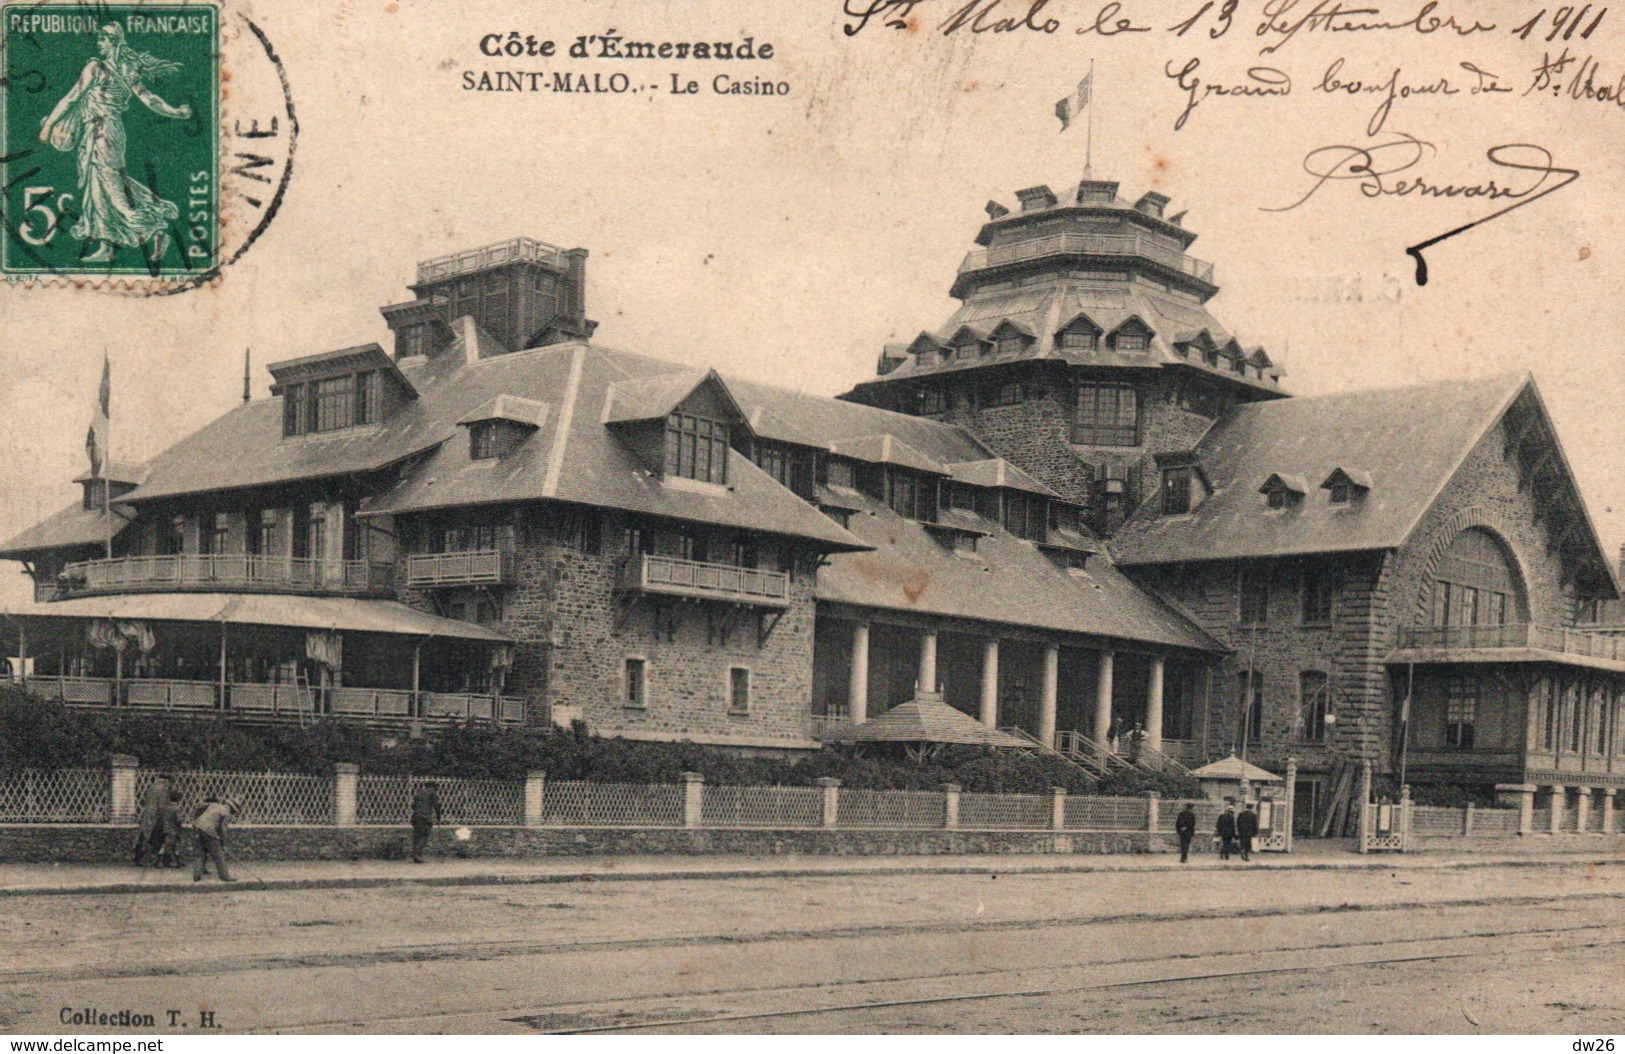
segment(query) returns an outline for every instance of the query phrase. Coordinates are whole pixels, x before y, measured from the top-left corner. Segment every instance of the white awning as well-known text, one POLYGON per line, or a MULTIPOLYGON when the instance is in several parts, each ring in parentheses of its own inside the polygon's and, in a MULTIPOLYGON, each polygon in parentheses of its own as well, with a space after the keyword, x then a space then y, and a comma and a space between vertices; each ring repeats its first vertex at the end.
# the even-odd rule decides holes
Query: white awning
POLYGON ((186 593, 154 593, 80 598, 55 602, 12 605, 2 613, 9 618, 52 618, 208 622, 296 628, 303 630, 333 630, 511 643, 511 638, 476 624, 435 616, 390 600, 255 594, 186 593))

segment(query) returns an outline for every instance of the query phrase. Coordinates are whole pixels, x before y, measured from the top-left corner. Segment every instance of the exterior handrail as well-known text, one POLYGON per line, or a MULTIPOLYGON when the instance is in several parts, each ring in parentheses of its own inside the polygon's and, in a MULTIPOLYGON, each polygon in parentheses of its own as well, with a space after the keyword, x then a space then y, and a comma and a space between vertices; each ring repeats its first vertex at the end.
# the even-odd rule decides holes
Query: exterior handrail
POLYGON ((639 554, 629 559, 623 567, 622 588, 626 590, 732 601, 775 607, 788 607, 790 577, 787 572, 737 566, 730 564, 696 561, 657 554, 639 554))
POLYGON ((420 283, 478 270, 513 261, 529 261, 561 266, 565 249, 526 237, 517 237, 479 248, 430 258, 419 263, 417 273, 420 283))
POLYGON ((1551 627, 1538 624, 1510 623, 1486 626, 1426 627, 1401 627, 1398 636, 1398 646, 1403 649, 1423 649, 1434 648, 1457 649, 1532 648, 1572 655, 1625 662, 1625 637, 1570 627, 1551 627))
POLYGON ((959 267, 960 274, 1000 265, 1037 259, 1050 255, 1073 254, 1096 256, 1139 256, 1211 284, 1214 277, 1214 264, 1188 256, 1140 235, 1060 233, 1025 239, 970 252, 959 267))
POLYGON ((349 595, 387 595, 393 592, 393 564, 382 561, 354 560, 328 560, 277 555, 191 553, 159 556, 134 556, 69 563, 63 571, 63 595, 89 595, 110 593, 198 589, 301 593, 333 593, 349 595))
POLYGON ((499 584, 507 581, 512 572, 512 553, 502 549, 479 549, 430 554, 407 555, 407 585, 411 587, 478 584, 499 584))

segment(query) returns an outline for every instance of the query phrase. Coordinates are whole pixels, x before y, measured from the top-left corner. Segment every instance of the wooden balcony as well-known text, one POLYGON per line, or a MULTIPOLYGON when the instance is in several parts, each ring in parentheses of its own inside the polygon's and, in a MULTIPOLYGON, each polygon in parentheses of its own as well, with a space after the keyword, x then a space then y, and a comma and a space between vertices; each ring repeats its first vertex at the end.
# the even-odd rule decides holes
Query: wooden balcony
POLYGON ((407 586, 413 588, 432 588, 449 586, 503 584, 510 581, 513 570, 512 552, 495 549, 428 554, 407 556, 407 586))
POLYGON ((393 594, 393 563, 357 560, 336 561, 246 554, 183 554, 170 556, 140 556, 69 564, 63 573, 63 596, 79 596, 142 592, 203 591, 210 592, 269 592, 311 595, 386 596, 393 594))
POLYGON ((694 561, 654 554, 641 554, 631 558, 623 565, 620 583, 621 591, 738 603, 759 607, 783 609, 789 606, 789 574, 785 572, 742 567, 726 564, 694 561))
POLYGON ((259 721, 309 721, 319 717, 340 718, 373 725, 409 725, 416 722, 443 724, 470 721, 515 725, 525 723, 526 705, 524 698, 471 693, 441 693, 348 686, 321 688, 307 685, 183 680, 45 676, 28 678, 28 688, 33 693, 74 705, 102 709, 164 711, 175 713, 218 714, 259 721))
POLYGON ((1503 625, 1447 627, 1403 627, 1399 633, 1398 643, 1401 650, 1441 650, 1527 649, 1558 654, 1625 662, 1625 637, 1573 628, 1555 628, 1532 624, 1507 624, 1503 625))

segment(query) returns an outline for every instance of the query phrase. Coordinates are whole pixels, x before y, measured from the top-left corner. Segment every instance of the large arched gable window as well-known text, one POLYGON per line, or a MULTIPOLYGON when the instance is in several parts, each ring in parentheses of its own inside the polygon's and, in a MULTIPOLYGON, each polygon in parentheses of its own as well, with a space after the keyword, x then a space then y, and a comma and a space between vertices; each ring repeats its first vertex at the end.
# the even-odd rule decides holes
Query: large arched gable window
POLYGON ((1525 621, 1525 605, 1522 579, 1511 553, 1497 537, 1483 528, 1473 527, 1460 532, 1440 559, 1434 573, 1431 607, 1431 624, 1437 627, 1497 626, 1525 621))

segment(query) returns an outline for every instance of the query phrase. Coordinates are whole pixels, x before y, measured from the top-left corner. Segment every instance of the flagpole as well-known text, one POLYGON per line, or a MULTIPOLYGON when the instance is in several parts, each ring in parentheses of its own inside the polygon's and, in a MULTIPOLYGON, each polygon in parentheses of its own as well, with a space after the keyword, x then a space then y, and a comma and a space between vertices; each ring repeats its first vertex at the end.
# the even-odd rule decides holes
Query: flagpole
MULTIPOLYGON (((103 509, 107 532, 106 541, 106 558, 110 561, 113 557, 113 547, 114 531, 112 520, 110 497, 110 480, 108 476, 111 458, 111 425, 109 411, 106 429, 107 448, 102 459, 103 509)), ((107 351, 104 347, 104 379, 110 378, 110 364, 107 351)), ((100 389, 97 400, 101 399, 100 389)))
POLYGON ((1084 176, 1085 180, 1092 180, 1092 138, 1093 114, 1095 109, 1094 100, 1097 94, 1096 86, 1093 80, 1094 60, 1091 59, 1089 78, 1090 89, 1088 102, 1086 106, 1088 113, 1088 119, 1086 153, 1086 164, 1084 176))

